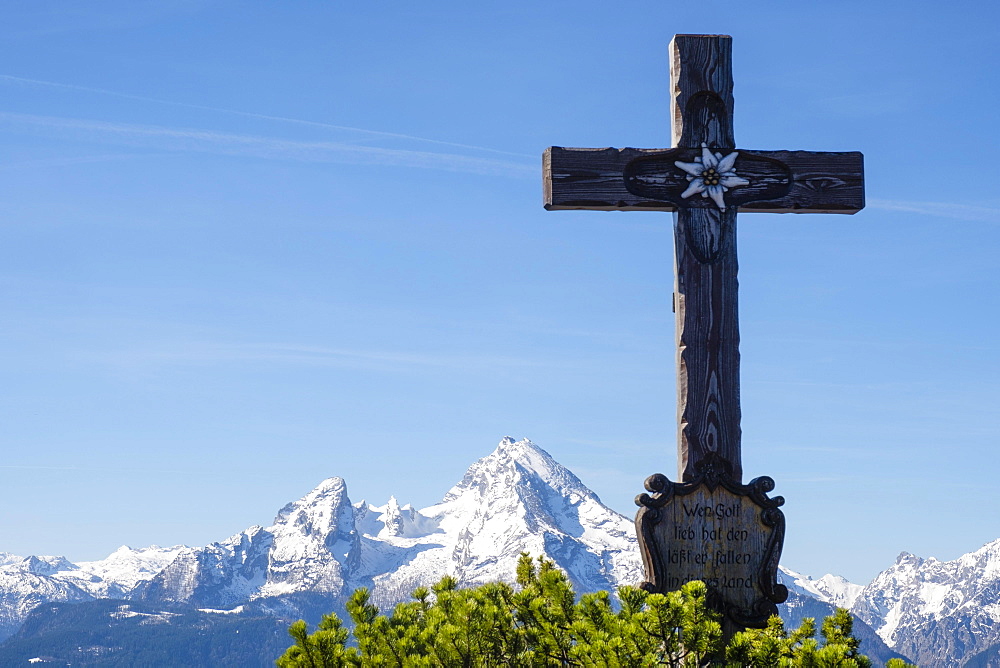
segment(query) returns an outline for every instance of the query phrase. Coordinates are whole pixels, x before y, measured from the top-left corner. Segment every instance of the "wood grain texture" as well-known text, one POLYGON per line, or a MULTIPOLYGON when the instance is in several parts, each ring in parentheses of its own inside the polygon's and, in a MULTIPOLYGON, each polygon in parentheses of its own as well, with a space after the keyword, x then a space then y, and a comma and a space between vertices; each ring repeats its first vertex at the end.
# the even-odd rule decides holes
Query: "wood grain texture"
POLYGON ((703 141, 711 147, 730 148, 735 146, 732 120, 734 107, 732 67, 732 38, 724 35, 675 35, 669 46, 670 60, 672 141, 674 146, 699 147, 703 141))
MULTIPOLYGON (((734 482, 742 483, 739 383, 739 339, 737 293, 737 264, 735 240, 736 209, 688 208, 679 209, 674 219, 675 291, 678 392, 678 476, 683 482, 696 478, 696 465, 708 456, 718 456, 730 464, 734 482)), ((694 148, 706 144, 711 148, 734 147, 732 108, 731 38, 723 36, 677 36, 671 41, 672 135, 681 148, 694 148)))
POLYGON ((733 480, 742 482, 741 444, 740 367, 738 312, 738 267, 736 251, 736 213, 734 209, 723 212, 711 209, 684 209, 675 214, 675 283, 678 438, 678 476, 683 481, 691 480, 697 463, 713 452, 731 464, 733 480))
MULTIPOLYGON (((686 186, 685 173, 674 165, 675 161, 691 162, 699 152, 695 149, 577 148, 549 147, 543 155, 543 189, 544 205, 547 210, 590 209, 612 211, 675 211, 681 208, 710 206, 711 202, 698 197, 682 200, 679 196, 686 186), (637 173, 645 174, 646 183, 637 182, 637 173), (659 187, 649 185, 659 179, 659 187)), ((741 153, 736 162, 737 174, 751 179, 751 185, 730 190, 726 195, 727 202, 745 212, 780 213, 855 213, 865 206, 863 154, 858 152, 767 151, 736 149, 741 153), (771 160, 787 167, 790 181, 785 189, 774 189, 781 181, 773 169, 764 169, 771 160)))

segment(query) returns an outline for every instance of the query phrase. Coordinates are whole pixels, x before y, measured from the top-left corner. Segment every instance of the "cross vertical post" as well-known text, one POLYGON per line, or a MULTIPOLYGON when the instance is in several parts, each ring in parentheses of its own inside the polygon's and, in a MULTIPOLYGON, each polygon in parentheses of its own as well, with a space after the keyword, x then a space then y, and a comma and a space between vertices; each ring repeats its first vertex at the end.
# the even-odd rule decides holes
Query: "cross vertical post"
MULTIPOLYGON (((674 213, 676 348, 678 381, 678 478, 690 482, 697 474, 694 466, 709 458, 727 470, 733 481, 742 482, 739 376, 739 337, 737 291, 736 207, 684 207, 674 213)), ((676 35, 670 43, 670 60, 672 140, 674 147, 706 147, 731 153, 735 147, 733 124, 733 87, 730 37, 720 36, 700 36, 676 35)))

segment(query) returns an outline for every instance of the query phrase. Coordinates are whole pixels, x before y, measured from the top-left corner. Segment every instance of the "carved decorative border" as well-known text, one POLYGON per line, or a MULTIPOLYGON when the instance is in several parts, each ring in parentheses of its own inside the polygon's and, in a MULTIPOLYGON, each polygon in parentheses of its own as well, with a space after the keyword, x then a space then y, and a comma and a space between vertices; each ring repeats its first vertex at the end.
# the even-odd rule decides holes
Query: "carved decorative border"
POLYGON ((666 573, 660 572, 660 565, 665 563, 652 529, 663 519, 661 509, 675 498, 693 493, 703 486, 712 491, 721 486, 733 494, 750 499, 760 510, 760 518, 764 525, 772 528, 761 565, 756 575, 759 590, 763 595, 747 609, 726 601, 719 592, 710 587, 708 604, 742 627, 764 627, 771 616, 777 614, 777 604, 786 601, 788 594, 787 588, 777 582, 777 573, 785 532, 785 517, 779 508, 785 501, 782 496, 767 497, 775 486, 774 480, 766 475, 756 478, 746 485, 732 480, 732 464, 711 452, 695 466, 696 476, 687 482, 680 483, 671 481, 663 474, 653 474, 645 480, 646 493, 639 494, 634 501, 640 508, 636 517, 637 535, 647 579, 640 587, 651 592, 665 593, 666 573))
MULTIPOLYGON (((682 198, 681 194, 688 187, 687 172, 677 166, 677 162, 691 162, 703 154, 701 148, 676 148, 664 151, 648 153, 634 157, 624 166, 622 174, 626 191, 636 196, 673 203, 680 208, 718 208, 711 199, 695 198, 682 198)), ((758 201, 776 200, 785 197, 790 191, 794 181, 791 168, 786 164, 774 158, 741 149, 735 168, 741 177, 746 177, 750 183, 726 194, 726 202, 732 206, 739 206, 758 201)), ((731 151, 730 147, 713 149, 731 151)))

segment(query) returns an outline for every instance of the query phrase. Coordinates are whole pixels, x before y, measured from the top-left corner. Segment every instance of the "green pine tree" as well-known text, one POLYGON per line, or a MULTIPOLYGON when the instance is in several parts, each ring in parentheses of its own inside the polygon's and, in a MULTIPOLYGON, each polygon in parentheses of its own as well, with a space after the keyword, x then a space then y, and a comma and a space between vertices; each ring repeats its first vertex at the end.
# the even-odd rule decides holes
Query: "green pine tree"
MULTIPOLYGON (((781 619, 773 617, 765 628, 738 633, 724 649, 718 615, 706 606, 707 587, 701 582, 688 582, 678 591, 654 595, 638 588, 624 587, 618 591, 619 606, 613 606, 609 592, 588 593, 577 599, 566 575, 549 560, 522 554, 517 568, 516 587, 501 582, 470 588, 459 588, 454 578, 446 577, 429 589, 422 587, 414 591, 412 601, 398 604, 389 615, 381 614, 364 588, 355 591, 346 605, 354 625, 355 646, 348 646, 349 632, 335 615, 327 615, 311 635, 304 621, 295 622, 288 631, 295 642, 277 661, 278 668, 338 668, 346 666, 440 667, 463 668, 575 666, 636 668, 654 666, 685 668, 713 665, 760 668, 870 668, 870 660, 858 652, 859 641, 852 636, 852 617, 842 609, 821 623, 822 643, 816 640, 816 622, 807 618, 799 629, 787 634, 781 619)), ((908 668, 908 664, 894 660, 886 668, 908 668)))

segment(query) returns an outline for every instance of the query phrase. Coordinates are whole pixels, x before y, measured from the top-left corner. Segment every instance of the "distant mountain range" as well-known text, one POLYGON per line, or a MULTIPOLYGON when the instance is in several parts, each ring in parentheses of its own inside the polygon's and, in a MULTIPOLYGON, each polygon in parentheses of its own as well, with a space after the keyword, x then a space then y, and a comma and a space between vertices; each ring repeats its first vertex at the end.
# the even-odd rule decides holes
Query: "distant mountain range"
MULTIPOLYGON (((492 454, 475 462, 439 504, 418 511, 391 498, 383 507, 350 502, 344 480, 330 477, 300 499, 283 507, 270 527, 254 526, 225 540, 202 547, 123 547, 102 561, 72 563, 61 557, 0 555, 0 640, 0 665, 20 665, 30 659, 78 665, 128 665, 136 662, 143 632, 157 648, 189 665, 256 665, 234 643, 240 628, 256 630, 243 637, 273 650, 290 644, 280 631, 287 622, 302 617, 315 622, 325 612, 343 613, 344 600, 356 587, 367 586, 383 609, 407 598, 413 589, 452 574, 464 586, 513 577, 519 553, 545 554, 567 572, 578 592, 609 589, 643 580, 632 520, 610 509, 573 474, 530 441, 506 437, 492 454), (129 636, 129 643, 116 643, 109 627, 129 636), (181 626, 201 631, 181 634, 181 626), (270 628, 266 644, 260 633, 270 628), (181 648, 169 654, 171 642, 181 648)), ((839 605, 852 610, 865 653, 880 661, 903 654, 923 666, 1000 666, 1000 540, 950 563, 904 555, 864 588, 831 574, 815 580, 783 568, 780 575, 790 590, 789 601, 779 608, 791 625, 805 616, 823 617, 839 605)), ((270 654, 259 665, 274 665, 270 654)))

